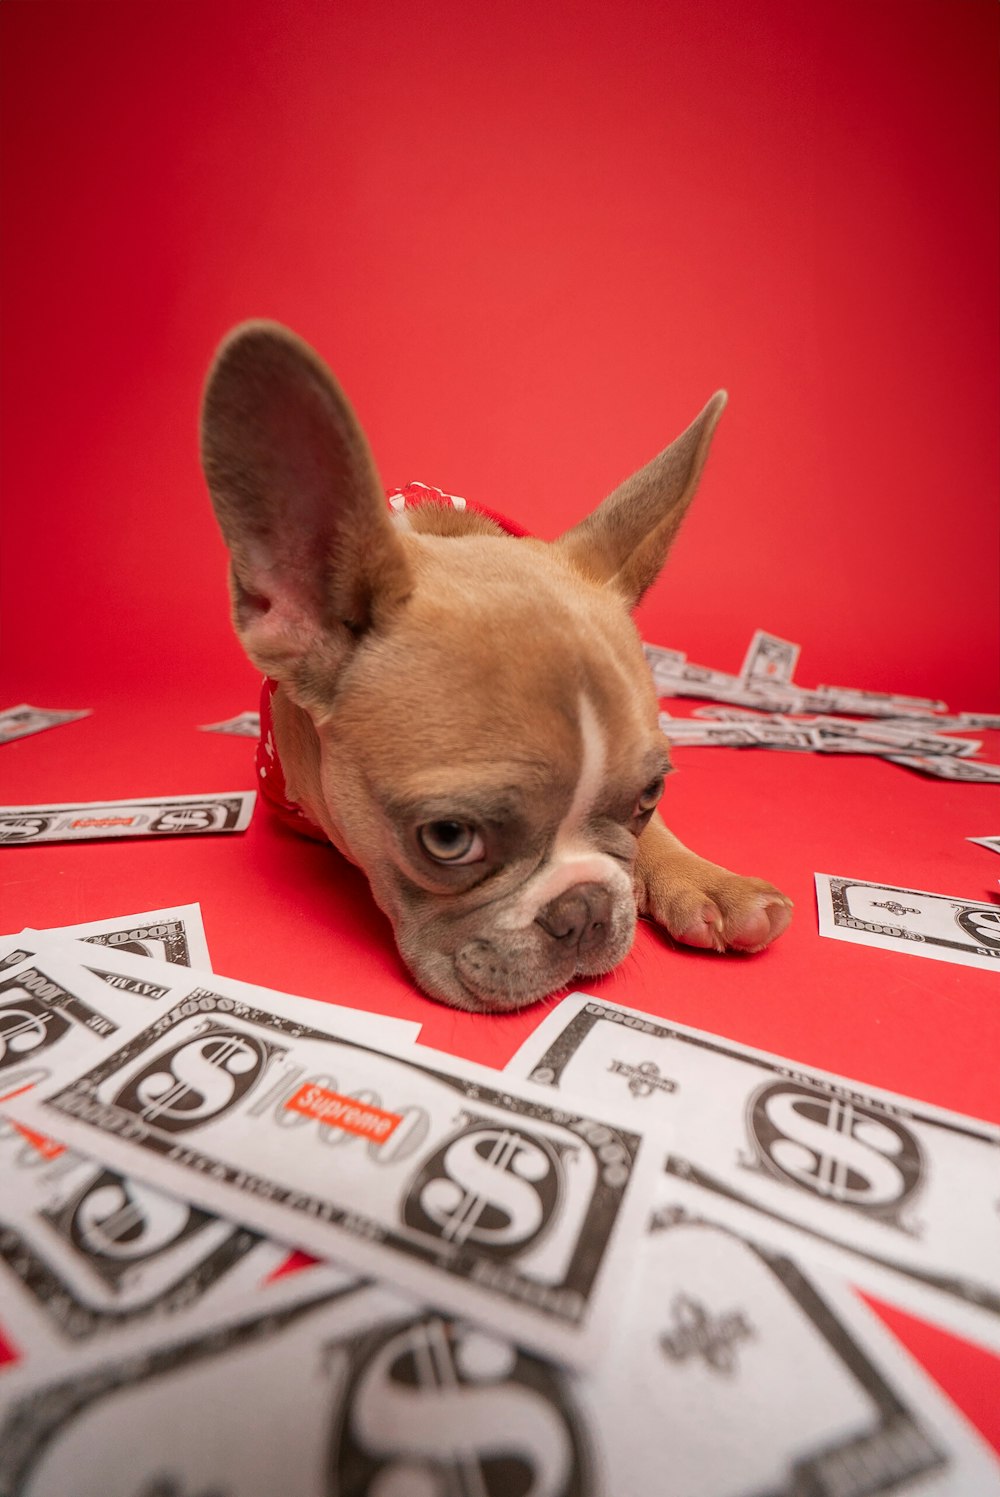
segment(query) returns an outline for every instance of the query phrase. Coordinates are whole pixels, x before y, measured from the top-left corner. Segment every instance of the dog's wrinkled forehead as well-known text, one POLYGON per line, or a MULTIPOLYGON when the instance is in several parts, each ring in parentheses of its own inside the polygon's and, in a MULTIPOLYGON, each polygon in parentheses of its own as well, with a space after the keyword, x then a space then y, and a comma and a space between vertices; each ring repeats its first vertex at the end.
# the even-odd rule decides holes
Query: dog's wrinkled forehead
POLYGON ((635 780, 655 732, 655 702, 634 628, 620 603, 565 573, 529 545, 496 541, 462 542, 462 566, 436 567, 434 556, 422 556, 418 587, 406 610, 406 626, 368 643, 347 675, 336 705, 338 733, 365 739, 372 781, 382 788, 390 776, 400 800, 432 800, 472 785, 483 799, 515 793, 532 799, 536 791, 561 802, 564 813, 585 770, 592 799, 604 781, 635 780))

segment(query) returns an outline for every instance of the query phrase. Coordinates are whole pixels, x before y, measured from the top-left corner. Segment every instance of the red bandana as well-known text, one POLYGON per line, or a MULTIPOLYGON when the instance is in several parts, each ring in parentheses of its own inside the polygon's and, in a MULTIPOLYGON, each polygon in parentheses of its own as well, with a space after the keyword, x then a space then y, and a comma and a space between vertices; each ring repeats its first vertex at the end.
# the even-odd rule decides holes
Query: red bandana
MULTIPOLYGON (((283 771, 274 741, 271 702, 278 683, 270 678, 263 679, 260 703, 260 736, 256 752, 256 766, 258 782, 262 797, 283 823, 302 835, 324 842, 328 841, 326 833, 312 821, 298 805, 290 801, 287 795, 283 771)), ((410 483, 403 488, 390 491, 387 496, 390 507, 397 512, 428 502, 449 504, 460 510, 469 509, 494 521, 506 534, 522 537, 528 534, 522 527, 481 506, 469 504, 466 500, 421 483, 410 483)))

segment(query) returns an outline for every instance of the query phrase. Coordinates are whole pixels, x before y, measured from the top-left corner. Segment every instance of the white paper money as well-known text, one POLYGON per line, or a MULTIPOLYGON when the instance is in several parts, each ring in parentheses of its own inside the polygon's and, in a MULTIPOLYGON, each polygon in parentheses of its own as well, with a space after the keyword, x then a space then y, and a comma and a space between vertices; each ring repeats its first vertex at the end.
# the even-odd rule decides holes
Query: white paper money
POLYGON ((36 957, 44 942, 7 936, 0 944, 0 1099, 51 1077, 53 1061, 63 1056, 85 1061, 103 1041, 117 1034, 121 1019, 135 1018, 135 1000, 101 983, 95 975, 85 971, 71 987, 50 976, 36 957))
POLYGON ((192 903, 162 909, 34 931, 29 928, 21 936, 77 939, 131 953, 210 971, 211 962, 199 903, 192 903))
MULTIPOLYGON (((645 643, 644 648, 660 695, 700 697, 773 712, 844 712, 867 717, 922 717, 929 727, 935 713, 947 711, 943 702, 899 694, 826 686, 809 689, 796 685, 792 679, 800 646, 758 629, 750 644, 739 676, 689 662, 684 653, 645 643)), ((987 714, 960 714, 962 727, 984 728, 1000 724, 1000 718, 987 714)))
POLYGON ((727 709, 697 709, 690 718, 679 718, 661 712, 658 723, 673 743, 683 746, 729 746, 800 750, 827 753, 867 754, 890 758, 895 762, 903 762, 899 755, 918 756, 922 765, 932 756, 961 757, 971 755, 981 747, 981 741, 916 730, 896 724, 887 729, 882 722, 858 722, 834 716, 823 715, 792 718, 776 712, 770 716, 758 711, 731 708, 727 709))
POLYGON ((1000 730, 1000 716, 992 714, 968 713, 938 714, 913 711, 893 717, 879 718, 880 727, 906 730, 913 728, 935 732, 963 732, 971 730, 1000 730))
POLYGON ((658 1211, 652 1232, 636 1243, 635 1268, 623 1289, 615 1333, 594 1373, 576 1376, 473 1323, 410 1304, 378 1287, 316 1298, 305 1295, 277 1310, 248 1307, 201 1331, 131 1342, 100 1358, 76 1356, 42 1375, 0 1384, 0 1486, 18 1497, 167 1497, 277 1497, 363 1497, 653 1497, 794 1497, 995 1497, 1000 1487, 995 1463, 981 1441, 863 1305, 830 1278, 706 1221, 680 1204, 658 1211))
POLYGON ((199 1317, 207 1305, 260 1285, 289 1256, 286 1246, 267 1241, 254 1231, 208 1213, 66 1150, 42 1149, 0 1116, 0 1324, 25 1361, 33 1363, 50 1349, 108 1341, 134 1325, 179 1316, 196 1308, 199 1317))
MULTIPOLYGON (((111 1409, 112 1438, 121 1467, 112 1489, 143 1497, 208 1497, 204 1490, 191 1494, 157 1484, 156 1472, 144 1488, 127 1487, 127 1470, 145 1472, 144 1460, 155 1458, 160 1441, 174 1444, 174 1457, 190 1448, 186 1429, 177 1425, 160 1425, 158 1440, 148 1419, 180 1346, 199 1351, 182 1361, 187 1384, 202 1404, 202 1425, 212 1424, 236 1465, 239 1453, 259 1462, 262 1439, 269 1439, 265 1406, 247 1409, 230 1403, 242 1390, 226 1380, 225 1357, 213 1363, 213 1372, 223 1374, 210 1392, 198 1379, 198 1364, 211 1358, 213 1350, 247 1349, 316 1304, 334 1305, 355 1295, 359 1282, 331 1266, 317 1265, 227 1296, 217 1296, 171 1315, 123 1326, 119 1335, 72 1346, 41 1347, 30 1361, 4 1368, 0 1381, 0 1490, 4 1497, 106 1497, 102 1465, 96 1453, 60 1448, 76 1465, 76 1470, 46 1467, 42 1457, 55 1453, 51 1438, 60 1430, 83 1430, 106 1409, 111 1409), (43 1391, 75 1379, 80 1397, 57 1410, 43 1391), (141 1400, 132 1400, 131 1378, 144 1385, 141 1400), (145 1405, 134 1416, 128 1406, 136 1401, 145 1405)), ((291 1490, 277 1485, 275 1494, 291 1490)))
POLYGON ((947 710, 946 704, 940 700, 923 698, 901 694, 875 691, 851 687, 843 687, 821 684, 816 688, 819 693, 853 700, 875 706, 914 710, 929 713, 947 710))
POLYGON ((16 740, 91 715, 91 709, 66 711, 38 708, 25 704, 0 711, 0 744, 16 740))
POLYGON ((699 1183, 709 1194, 712 1214, 799 1254, 820 1255, 857 1283, 1000 1350, 1000 1128, 705 1033, 576 993, 555 1006, 514 1056, 503 1074, 533 1080, 560 1096, 586 1096, 594 1107, 624 1108, 650 1140, 662 1140, 670 1176, 699 1183))
POLYGON ((864 945, 1000 972, 1000 905, 818 873, 815 877, 820 935, 864 945))
MULTIPOLYGON (((607 1114, 549 1104, 532 1086, 513 1088, 497 1072, 417 1047, 405 1050, 359 1040, 366 1017, 352 1012, 346 1023, 329 1007, 139 958, 171 992, 155 1006, 140 1005, 118 1026, 113 1055, 103 1039, 60 1055, 53 1075, 3 1104, 15 1121, 192 1203, 362 1272, 375 1272, 405 1291, 516 1334, 537 1349, 580 1364, 602 1344, 637 1227, 644 1219, 658 1162, 639 1135, 607 1114)), ((47 959, 44 973, 70 994, 81 973, 47 959)))
POLYGON ((260 715, 258 711, 244 711, 227 720, 211 724, 199 726, 199 731, 225 734, 256 739, 260 736, 260 715))
POLYGON ((1000 784, 1000 764, 962 758, 946 759, 939 756, 899 755, 890 753, 885 756, 892 762, 934 777, 955 782, 991 784, 1000 784))
POLYGON ((958 715, 961 720, 961 727, 966 728, 984 730, 1000 730, 1000 714, 962 713, 958 715))
POLYGON ((148 958, 117 952, 111 953, 108 948, 95 948, 95 943, 60 935, 26 929, 14 937, 5 937, 0 945, 0 974, 6 974, 13 967, 55 956, 80 968, 90 976, 99 978, 112 987, 142 998, 158 999, 166 995, 170 987, 158 981, 148 958), (124 972, 120 971, 123 955, 126 959, 124 972))
MULTIPOLYGON (((209 1318, 204 1329, 188 1324, 154 1342, 136 1332, 99 1354, 77 1354, 39 1373, 6 1371, 0 1381, 0 1490, 4 1497, 314 1497, 336 1497, 343 1492, 329 1440, 335 1440, 352 1346, 375 1324, 413 1313, 388 1295, 348 1288, 320 1293, 304 1273, 281 1285, 278 1300, 247 1301, 238 1312, 209 1318)), ((347 1469, 351 1492, 362 1492, 347 1469)))
POLYGON ((990 850, 1000 853, 1000 835, 996 836, 970 837, 967 840, 990 850))
POLYGON ((0 807, 0 845, 18 845, 122 837, 241 832, 250 824, 257 792, 240 792, 152 798, 93 803, 0 807))
POLYGON ((877 753, 895 752, 901 744, 901 752, 922 756, 926 755, 967 756, 977 752, 982 746, 981 740, 945 735, 938 732, 928 732, 912 726, 905 728, 895 724, 888 727, 882 722, 856 722, 835 716, 820 715, 810 724, 817 729, 820 745, 825 747, 825 741, 856 740, 872 746, 877 753))
POLYGON ((791 683, 800 653, 800 645, 770 634, 766 631, 757 629, 750 643, 740 673, 743 682, 763 680, 785 684, 791 683))
MULTIPOLYGON (((34 938, 10 937, 0 940, 0 1101, 50 1079, 57 1065, 84 1065, 106 1046, 119 1044, 123 1027, 145 1024, 175 994, 174 979, 180 969, 172 964, 111 949, 94 949, 90 944, 37 934, 34 938)), ((360 1015, 354 1010, 285 995, 287 1010, 309 1024, 317 1011, 329 1014, 343 1032, 390 1040, 404 1046, 419 1034, 419 1024, 378 1015, 360 1015)), ((194 982, 211 974, 185 972, 185 981, 194 982)), ((35 1141, 41 1153, 48 1134, 39 1134, 35 1141)), ((254 994, 268 991, 232 982, 236 989, 247 987, 254 994)), ((62 1152, 58 1142, 52 1150, 62 1152)))
POLYGON ((666 695, 672 694, 672 683, 678 670, 686 660, 685 652, 644 644, 643 648, 654 682, 659 690, 666 695))
MULTIPOLYGON (((269 1241, 259 1233, 81 1157, 53 1138, 0 1116, 0 1322, 29 1363, 50 1347, 116 1338, 131 1326, 191 1312, 203 1321, 206 1309, 263 1280, 288 1256, 288 1244, 269 1241)), ((87 959, 96 952, 84 942, 52 942, 14 966, 18 943, 8 938, 0 947, 0 1097, 21 1093, 49 1077, 55 1065, 115 1048, 122 1019, 134 1019, 137 1007, 155 1015, 170 986, 141 981, 143 970, 171 974, 171 965, 115 950, 100 952, 104 983, 69 959, 74 952, 87 959), (61 981, 53 977, 53 953, 58 953, 61 981)), ((418 1026, 373 1016, 385 1033, 412 1035, 418 1026)), ((323 1283, 346 1283, 348 1276, 340 1270, 323 1283)), ((300 998, 304 1016, 321 1006, 300 998)), ((355 1021, 353 1011, 343 1011, 339 1018, 347 1027, 355 1021)))
POLYGON ((662 712, 659 716, 659 726, 674 746, 693 746, 754 747, 759 745, 753 728, 748 724, 736 722, 725 722, 715 723, 674 718, 662 712), (691 726, 684 726, 687 721, 691 726))
MULTIPOLYGON (((5 955, 9 947, 14 954, 20 949, 35 965, 58 960, 65 975, 67 967, 81 969, 88 981, 96 977, 122 995, 159 1000, 175 994, 177 981, 186 984, 207 977, 220 980, 207 969, 194 969, 194 974, 179 970, 181 965, 134 952, 123 946, 94 948, 90 941, 69 938, 51 931, 23 932, 0 943, 0 975, 13 958, 5 955)), ((340 1028, 347 1027, 370 1043, 384 1041, 399 1046, 416 1042, 421 1030, 420 1022, 357 1009, 328 1001, 281 993, 287 1007, 309 1025, 320 1015, 332 1014, 340 1028)), ((269 993, 268 989, 226 978, 227 988, 254 996, 269 993)), ((126 1001, 125 1013, 133 1017, 136 1011, 134 1001, 126 1001)))
POLYGON ((597 1378, 576 1385, 598 1439, 608 1494, 670 1491, 670 1497, 735 1497, 739 1494, 926 1492, 998 1492, 1000 1477, 989 1452, 852 1294, 829 1273, 758 1245, 752 1239, 703 1217, 699 1193, 685 1194, 667 1181, 667 1203, 656 1213, 651 1234, 642 1245, 618 1341, 597 1378))

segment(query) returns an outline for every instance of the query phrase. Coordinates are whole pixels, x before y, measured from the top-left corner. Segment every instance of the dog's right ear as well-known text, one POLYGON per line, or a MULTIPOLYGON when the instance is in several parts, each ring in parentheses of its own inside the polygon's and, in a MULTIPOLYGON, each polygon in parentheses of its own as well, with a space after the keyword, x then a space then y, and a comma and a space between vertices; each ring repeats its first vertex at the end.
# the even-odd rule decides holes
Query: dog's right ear
POLYGON ((237 326, 221 343, 206 381, 201 414, 201 458, 214 509, 229 551, 234 626, 252 662, 267 675, 283 682, 303 705, 323 703, 324 691, 358 636, 384 622, 412 591, 410 571, 392 523, 368 444, 351 407, 324 363, 304 342, 279 324, 256 321, 237 326))
POLYGON ((606 584, 620 594, 633 609, 659 573, 696 490, 716 426, 727 401, 726 392, 718 390, 692 424, 644 468, 616 488, 593 513, 553 543, 570 562, 592 580, 606 584))

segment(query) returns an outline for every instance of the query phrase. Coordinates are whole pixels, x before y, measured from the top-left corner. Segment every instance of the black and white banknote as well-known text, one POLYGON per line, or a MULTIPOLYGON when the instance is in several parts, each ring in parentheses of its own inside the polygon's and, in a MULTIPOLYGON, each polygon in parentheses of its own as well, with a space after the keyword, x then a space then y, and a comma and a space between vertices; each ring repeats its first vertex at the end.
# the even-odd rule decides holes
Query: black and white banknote
POLYGON ((770 634, 758 628, 753 635, 741 668, 740 677, 745 683, 762 680, 786 684, 792 681, 800 652, 800 645, 770 634))
POLYGON ((800 1254, 820 1255, 857 1283, 1000 1351, 1000 1128, 583 994, 574 994, 556 1005, 511 1060, 504 1074, 532 1080, 559 1095, 586 1096, 593 1106, 624 1107, 650 1141, 661 1145, 668 1176, 700 1186, 708 1213, 800 1254))
POLYGON ((102 979, 110 986, 147 998, 160 998, 168 991, 147 965, 147 958, 141 956, 139 971, 129 965, 124 973, 104 954, 109 950, 114 951, 114 947, 95 950, 101 944, 90 938, 77 939, 52 931, 38 931, 27 928, 15 936, 5 937, 0 942, 0 973, 7 973, 13 967, 22 965, 29 960, 35 960, 42 954, 59 954, 92 975, 102 979))
POLYGON ((814 726, 820 751, 827 752, 865 752, 886 755, 894 754, 937 755, 949 757, 967 757, 982 748, 981 740, 955 736, 910 726, 902 727, 897 724, 887 727, 881 722, 860 722, 836 716, 819 715, 809 721, 814 726))
POLYGON ((1000 853, 1000 835, 996 836, 972 837, 966 839, 995 852, 1000 853))
POLYGON ((200 1315, 214 1302, 257 1287, 289 1257, 287 1249, 236 1223, 227 1221, 18 1129, 10 1120, 0 1119, 0 1326, 26 1363, 32 1365, 51 1349, 106 1342, 137 1323, 200 1315))
MULTIPOLYGON (((135 999, 101 982, 92 972, 75 968, 64 958, 60 964, 64 976, 71 974, 72 982, 61 981, 51 975, 46 962, 38 957, 46 939, 36 932, 33 936, 5 937, 0 944, 0 1099, 49 1079, 58 1061, 84 1061, 95 1049, 118 1034, 121 1023, 136 1019, 135 999)), ((81 942, 66 945, 90 958, 94 948, 81 942)), ((161 984, 147 995, 153 1002, 166 996, 168 990, 161 984)), ((143 1005, 142 1011, 148 1018, 150 1010, 143 1005)), ((137 958, 145 967, 149 959, 137 958)))
POLYGON ((225 734, 256 739, 260 737, 260 715, 258 711, 244 711, 227 720, 211 724, 199 726, 199 731, 225 734))
MULTIPOLYGON (((277 1472, 298 1469, 299 1413, 290 1399, 302 1391, 302 1378, 291 1365, 280 1368, 280 1377, 292 1377, 293 1388, 271 1388, 271 1408, 288 1416, 281 1427, 274 1424, 263 1396, 267 1349, 280 1344, 277 1332, 317 1306, 331 1306, 355 1296, 358 1281, 321 1265, 277 1280, 170 1321, 134 1324, 113 1341, 40 1354, 33 1362, 6 1368, 0 1380, 0 1494, 10 1497, 110 1497, 116 1492, 132 1497, 227 1497, 236 1489, 228 1482, 210 1488, 175 1486, 173 1473, 203 1468, 209 1447, 216 1461, 228 1461, 236 1471, 256 1464, 259 1480, 273 1480, 247 1490, 283 1494, 296 1492, 277 1472), (182 1396, 183 1412, 175 1397, 182 1387, 193 1397, 182 1396)), ((311 1346, 315 1361, 322 1363, 324 1349, 321 1337, 311 1346)))
POLYGON ((940 700, 852 687, 845 687, 820 684, 815 691, 854 705, 842 709, 862 713, 867 709, 874 715, 883 715, 891 711, 897 715, 903 712, 928 714, 947 711, 947 705, 940 700))
POLYGON ((37 931, 27 928, 15 936, 3 938, 0 944, 0 974, 31 960, 37 962, 39 957, 57 955, 93 976, 101 979, 110 986, 143 998, 159 999, 169 991, 169 987, 158 981, 147 957, 139 957, 137 969, 135 954, 104 947, 89 939, 77 939, 48 931, 37 931), (122 971, 122 957, 128 958, 122 971))
MULTIPOLYGON (((500 1072, 390 1039, 376 1017, 344 1010, 135 957, 169 991, 155 1006, 134 1005, 109 1046, 103 1038, 59 1057, 51 1076, 3 1104, 16 1123, 77 1149, 114 1170, 357 1271, 375 1273, 413 1296, 474 1317, 560 1359, 585 1363, 603 1343, 637 1232, 647 1213, 660 1158, 610 1112, 556 1099, 530 1085, 512 1087, 500 1072)), ((44 970, 68 992, 82 974, 52 958, 44 970)))
POLYGON ((0 1488, 10 1497, 360 1497, 742 1497, 997 1497, 997 1466, 981 1441, 858 1300, 831 1277, 703 1219, 674 1200, 662 1206, 639 1242, 619 1302, 617 1321, 598 1367, 577 1375, 472 1321, 415 1305, 376 1286, 317 1295, 303 1285, 299 1300, 274 1308, 249 1303, 203 1328, 133 1337, 102 1355, 75 1355, 34 1374, 0 1380, 0 1488))
POLYGON ((622 1332, 601 1376, 579 1388, 598 1438, 605 1475, 603 1491, 610 1494, 669 1492, 671 1497, 798 1497, 802 1495, 872 1497, 877 1493, 1000 1494, 1000 1472, 992 1453, 837 1275, 770 1247, 701 1213, 705 1195, 668 1178, 637 1263, 630 1301, 622 1309, 622 1332))
MULTIPOLYGON (((288 1258, 288 1245, 267 1240, 262 1234, 81 1157, 54 1138, 0 1117, 0 1323, 29 1363, 49 1344, 101 1343, 137 1323, 198 1313, 260 1282, 288 1258)), ((90 970, 71 965, 72 952, 88 957, 93 949, 84 942, 50 944, 59 955, 63 983, 51 977, 51 962, 36 950, 18 964, 2 966, 3 957, 17 954, 16 940, 0 947, 0 1098, 20 1094, 49 1077, 55 1064, 114 1047, 123 1020, 134 1019, 137 1006, 148 1016, 171 990, 163 983, 143 984, 140 972, 155 965, 148 959, 112 950, 101 956, 116 969, 100 983, 90 970)), ((374 1016, 385 1032, 410 1038, 418 1026, 374 1016)), ((155 963, 156 972, 177 970, 167 964, 155 963)), ((352 1023, 352 1012, 341 1014, 344 1024, 352 1023)))
MULTIPOLYGON (((945 704, 939 700, 854 688, 823 685, 813 688, 801 687, 792 680, 799 653, 799 645, 758 629, 751 641, 739 675, 691 663, 684 652, 645 643, 644 649, 656 686, 662 696, 696 697, 774 712, 840 712, 869 717, 921 717, 927 719, 947 710, 945 704)), ((989 726, 995 719, 989 714, 961 714, 964 726, 989 726)))
MULTIPOLYGON (((189 985, 212 974, 123 950, 37 931, 0 939, 0 1099, 49 1079, 58 1065, 84 1063, 106 1043, 119 1044, 123 1028, 142 1026, 176 993, 177 982, 189 985)), ((319 1013, 335 1020, 347 1032, 404 1045, 417 1039, 420 1024, 283 994, 290 1010, 310 1024, 319 1013)), ((268 990, 231 982, 229 987, 264 995, 268 990)))
POLYGON ((946 758, 939 755, 897 754, 891 753, 884 756, 892 762, 917 771, 929 776, 954 782, 988 784, 1000 784, 1000 764, 963 758, 946 758))
POLYGON ((672 743, 678 746, 729 746, 876 756, 898 762, 917 756, 922 764, 928 758, 965 759, 981 747, 981 740, 954 736, 896 724, 887 729, 881 722, 859 721, 825 714, 793 717, 781 713, 730 707, 696 709, 692 716, 679 718, 662 712, 658 722, 672 743))
MULTIPOLYGON (((180 970, 192 982, 196 976, 172 963, 111 948, 95 948, 90 942, 57 938, 43 932, 0 939, 0 1104, 9 1097, 26 1095, 34 1087, 50 1080, 58 1066, 84 1065, 103 1050, 116 1047, 128 1029, 149 1022, 174 994, 174 979, 180 970)), ((317 1010, 332 1018, 346 1033, 362 1032, 403 1045, 415 1040, 420 1025, 380 1015, 357 1015, 356 1010, 284 995, 288 1009, 309 1023, 317 1010)), ((61 1140, 15 1123, 13 1127, 32 1143, 41 1157, 54 1158, 64 1152, 61 1140)), ((197 979, 212 975, 198 972, 197 979)))
POLYGON ((183 905, 128 915, 120 915, 101 920, 48 928, 36 932, 29 929, 21 933, 21 939, 33 936, 79 940, 131 953, 210 971, 211 962, 199 903, 183 905))
POLYGON ((91 715, 91 709, 64 711, 34 707, 27 704, 20 705, 0 711, 0 744, 16 740, 67 723, 78 720, 91 715))
POLYGON ((0 845, 18 845, 140 836, 168 836, 245 831, 251 821, 257 792, 240 791, 231 793, 146 798, 94 803, 0 807, 0 845))
POLYGON ((957 963, 1000 973, 1000 903, 990 903, 817 873, 815 877, 820 935, 864 945, 957 963))

